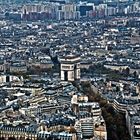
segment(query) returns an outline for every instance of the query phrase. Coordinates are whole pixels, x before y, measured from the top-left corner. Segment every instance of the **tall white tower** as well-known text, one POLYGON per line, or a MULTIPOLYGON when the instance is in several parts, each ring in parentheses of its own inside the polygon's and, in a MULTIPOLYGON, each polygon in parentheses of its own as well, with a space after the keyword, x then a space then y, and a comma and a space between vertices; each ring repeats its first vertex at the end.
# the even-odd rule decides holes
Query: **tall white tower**
POLYGON ((60 67, 61 71, 61 80, 64 81, 71 81, 80 80, 80 57, 75 55, 68 55, 60 58, 61 68, 60 67))

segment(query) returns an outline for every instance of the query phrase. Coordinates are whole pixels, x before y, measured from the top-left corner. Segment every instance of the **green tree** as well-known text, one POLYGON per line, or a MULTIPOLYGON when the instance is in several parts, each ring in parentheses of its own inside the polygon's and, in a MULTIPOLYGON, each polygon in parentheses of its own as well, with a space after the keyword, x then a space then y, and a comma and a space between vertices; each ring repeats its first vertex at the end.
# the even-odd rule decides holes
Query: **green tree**
POLYGON ((90 101, 100 102, 98 103, 100 104, 102 111, 102 113, 106 123, 108 139, 117 140, 130 140, 130 138, 125 122, 126 122, 125 120, 125 116, 122 114, 115 112, 114 109, 111 104, 107 104, 109 103, 98 94, 98 93, 96 94, 92 91, 91 84, 88 82, 84 83, 83 84, 82 82, 81 87, 83 87, 83 89, 84 93, 88 96, 90 101))

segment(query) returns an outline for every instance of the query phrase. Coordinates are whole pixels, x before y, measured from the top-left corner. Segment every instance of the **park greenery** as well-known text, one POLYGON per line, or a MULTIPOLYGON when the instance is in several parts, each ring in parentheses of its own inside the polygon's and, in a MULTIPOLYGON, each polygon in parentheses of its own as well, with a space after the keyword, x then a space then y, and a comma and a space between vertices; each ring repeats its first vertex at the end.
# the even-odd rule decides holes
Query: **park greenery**
POLYGON ((117 70, 112 70, 105 67, 104 66, 103 64, 95 64, 91 66, 90 65, 89 69, 84 69, 86 68, 81 69, 81 75, 84 76, 99 76, 106 75, 107 79, 111 80, 118 81, 121 79, 129 78, 127 77, 129 76, 135 78, 137 78, 137 74, 135 70, 133 73, 130 73, 130 68, 123 69, 117 70))

